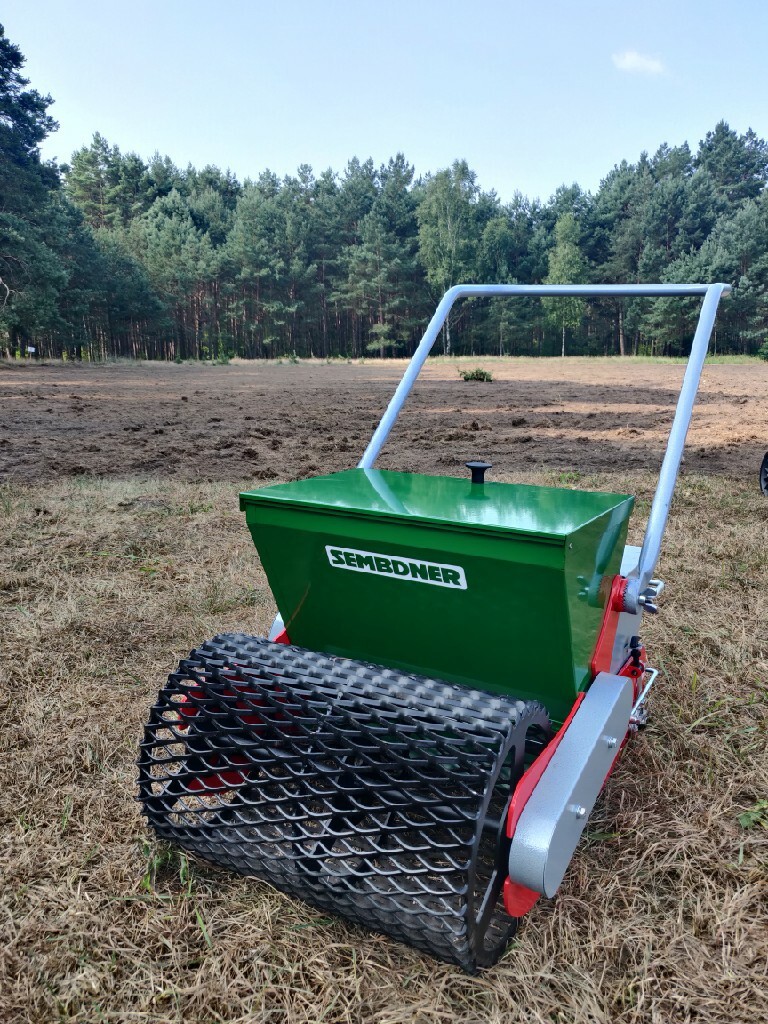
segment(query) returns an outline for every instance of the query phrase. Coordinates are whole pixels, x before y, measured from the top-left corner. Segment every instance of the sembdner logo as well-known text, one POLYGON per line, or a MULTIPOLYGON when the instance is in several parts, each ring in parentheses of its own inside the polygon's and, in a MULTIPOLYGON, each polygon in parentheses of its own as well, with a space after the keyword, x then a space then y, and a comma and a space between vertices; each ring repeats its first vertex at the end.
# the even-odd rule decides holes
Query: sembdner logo
POLYGON ((330 565, 336 568, 372 574, 455 589, 467 590, 464 569, 458 566, 417 560, 404 556, 387 555, 355 549, 335 547, 328 544, 325 548, 330 565))

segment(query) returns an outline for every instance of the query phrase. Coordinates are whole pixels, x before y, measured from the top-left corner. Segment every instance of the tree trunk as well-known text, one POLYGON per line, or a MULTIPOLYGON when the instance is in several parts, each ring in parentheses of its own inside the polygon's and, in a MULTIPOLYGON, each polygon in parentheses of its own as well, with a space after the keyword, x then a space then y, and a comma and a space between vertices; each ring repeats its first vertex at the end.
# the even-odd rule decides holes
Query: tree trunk
POLYGON ((626 356, 626 348, 624 328, 623 308, 619 305, 618 318, 619 340, 619 346, 620 356, 626 356))

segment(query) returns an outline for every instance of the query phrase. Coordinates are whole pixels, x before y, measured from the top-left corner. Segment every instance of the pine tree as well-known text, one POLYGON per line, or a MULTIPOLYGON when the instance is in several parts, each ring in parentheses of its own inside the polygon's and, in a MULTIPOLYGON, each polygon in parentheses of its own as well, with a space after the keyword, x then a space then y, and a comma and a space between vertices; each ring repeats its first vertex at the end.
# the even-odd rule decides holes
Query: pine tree
POLYGON ((84 147, 74 153, 65 177, 65 188, 72 201, 78 206, 89 225, 95 229, 114 226, 120 222, 120 212, 117 200, 119 185, 119 149, 110 147, 106 139, 96 132, 89 147, 84 147))
MULTIPOLYGON (((480 193, 475 174, 464 161, 455 161, 450 169, 440 171, 426 181, 422 198, 417 210, 419 229, 419 258, 425 269, 428 282, 433 287, 435 297, 439 297, 452 286, 472 279, 476 267, 481 229, 477 209, 480 193)), ((451 355, 451 318, 447 318, 444 330, 444 354, 451 355)))
POLYGON ((41 162, 38 146, 58 124, 46 113, 53 100, 28 87, 29 81, 20 74, 25 61, 20 49, 9 41, 0 24, 0 230, 0 333, 6 353, 32 341, 36 333, 54 325, 56 321, 58 296, 66 282, 66 272, 44 231, 48 218, 51 192, 59 187, 58 170, 41 162))
MULTIPOLYGON (((574 213, 564 213, 558 219, 555 226, 555 246, 549 256, 549 270, 545 283, 549 284, 584 283, 587 278, 587 266, 580 249, 580 236, 574 213)), ((584 313, 584 301, 571 296, 545 298, 543 302, 548 318, 561 330, 561 354, 564 358, 566 352, 566 330, 575 330, 580 326, 584 313)))
POLYGON ((758 137, 750 128, 745 135, 740 136, 721 120, 701 143, 695 159, 695 166, 709 172, 719 192, 731 207, 747 199, 756 198, 768 182, 768 143, 758 137))

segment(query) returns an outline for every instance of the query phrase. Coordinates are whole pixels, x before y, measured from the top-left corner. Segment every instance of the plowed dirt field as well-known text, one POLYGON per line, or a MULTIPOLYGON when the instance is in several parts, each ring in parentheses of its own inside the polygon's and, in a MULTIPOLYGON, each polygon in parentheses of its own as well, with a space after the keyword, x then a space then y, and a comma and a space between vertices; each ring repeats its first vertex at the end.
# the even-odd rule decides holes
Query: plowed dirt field
MULTIPOLYGON (((219 366, 145 364, 0 366, 0 477, 31 482, 75 475, 156 474, 190 480, 285 479, 346 468, 356 463, 403 371, 405 362, 241 363, 219 366)), ((500 474, 542 468, 587 472, 617 469, 657 469, 684 372, 683 364, 568 358, 476 361, 493 372, 493 384, 461 381, 455 362, 439 361, 427 365, 382 455, 380 467, 459 475, 464 461, 482 456, 495 464, 500 474)), ((706 365, 686 456, 689 471, 753 476, 768 444, 768 363, 706 365)))

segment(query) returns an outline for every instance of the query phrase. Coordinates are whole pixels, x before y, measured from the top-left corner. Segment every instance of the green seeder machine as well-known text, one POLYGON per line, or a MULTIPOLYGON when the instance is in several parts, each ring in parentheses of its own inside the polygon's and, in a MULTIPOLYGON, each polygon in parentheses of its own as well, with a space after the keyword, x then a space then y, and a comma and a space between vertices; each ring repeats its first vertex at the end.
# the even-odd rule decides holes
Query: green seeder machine
POLYGON ((541 896, 554 897, 608 774, 630 735, 646 720, 646 697, 657 672, 649 667, 640 637, 642 614, 654 611, 663 584, 653 576, 708 342, 724 285, 586 286, 458 286, 446 293, 357 469, 244 492, 239 500, 280 612, 268 638, 223 633, 193 651, 170 676, 151 710, 138 761, 142 810, 157 835, 210 862, 267 880, 282 891, 473 972, 498 960, 521 918, 541 896), (702 296, 701 312, 642 548, 625 544, 633 497, 486 481, 487 463, 470 463, 472 479, 377 471, 374 462, 454 301, 470 296, 702 296))

